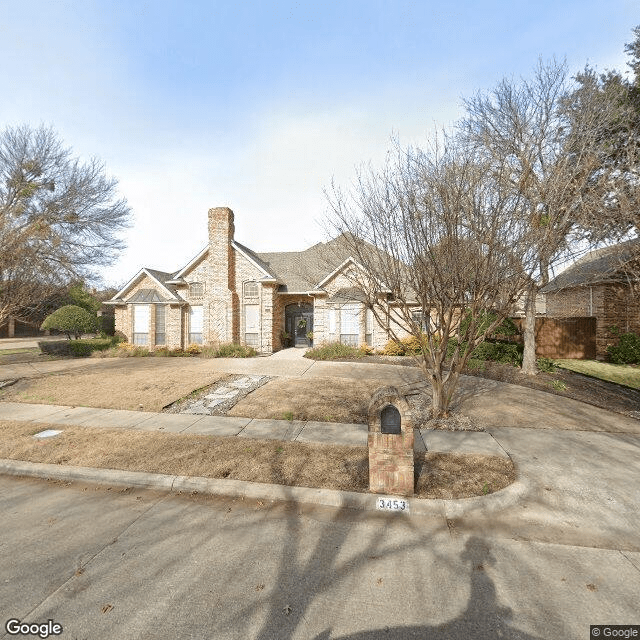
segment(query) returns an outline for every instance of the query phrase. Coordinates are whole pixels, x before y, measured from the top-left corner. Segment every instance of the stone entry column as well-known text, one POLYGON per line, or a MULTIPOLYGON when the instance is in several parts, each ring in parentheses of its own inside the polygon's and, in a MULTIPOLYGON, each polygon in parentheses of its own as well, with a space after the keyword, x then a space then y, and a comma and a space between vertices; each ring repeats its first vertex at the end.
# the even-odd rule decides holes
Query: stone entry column
POLYGON ((412 417, 408 403, 395 387, 383 387, 375 393, 369 406, 368 416, 369 422, 368 442, 369 460, 369 480, 371 492, 405 496, 412 496, 414 492, 414 438, 412 417))

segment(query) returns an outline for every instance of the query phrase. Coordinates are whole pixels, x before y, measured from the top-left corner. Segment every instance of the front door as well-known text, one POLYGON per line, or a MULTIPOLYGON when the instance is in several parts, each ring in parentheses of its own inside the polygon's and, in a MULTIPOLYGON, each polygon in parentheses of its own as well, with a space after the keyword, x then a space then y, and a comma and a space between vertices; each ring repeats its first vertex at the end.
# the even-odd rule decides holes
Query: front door
POLYGON ((298 347, 301 346, 309 346, 309 341, 306 334, 312 331, 312 314, 307 313, 294 316, 295 338, 294 346, 298 347))
POLYGON ((298 347, 305 347, 310 346, 311 342, 307 336, 307 334, 312 332, 313 328, 313 306, 308 304, 300 305, 289 305, 286 309, 285 325, 287 334, 290 336, 293 346, 298 347))

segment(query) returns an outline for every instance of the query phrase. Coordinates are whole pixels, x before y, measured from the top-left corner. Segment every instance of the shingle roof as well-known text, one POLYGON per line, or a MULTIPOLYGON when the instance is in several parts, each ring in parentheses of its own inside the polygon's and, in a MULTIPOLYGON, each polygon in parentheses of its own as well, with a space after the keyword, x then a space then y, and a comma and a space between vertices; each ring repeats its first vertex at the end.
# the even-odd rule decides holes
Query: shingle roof
POLYGON ((640 254, 640 237, 620 244, 607 247, 591 252, 578 260, 571 266, 561 273, 540 291, 548 293, 567 288, 592 285, 597 283, 622 281, 626 280, 624 265, 640 254))
POLYGON ((279 291, 288 292, 306 292, 314 289, 316 285, 350 256, 349 248, 343 238, 339 237, 325 243, 319 243, 301 252, 286 252, 260 253, 256 254, 264 264, 266 269, 276 277, 282 284, 279 291))
POLYGON ((161 297, 155 289, 139 289, 132 297, 127 300, 127 302, 132 303, 160 303, 168 301, 161 297))
POLYGON ((145 270, 158 280, 175 296, 177 296, 177 290, 175 286, 167 283, 168 280, 172 280, 174 275, 179 272, 169 273, 145 267, 145 270))
MULTIPOLYGON (((279 292, 305 292, 313 290, 319 283, 351 256, 348 242, 343 236, 339 236, 325 243, 318 243, 303 251, 295 252, 255 252, 244 245, 234 240, 235 245, 252 259, 266 272, 275 278, 280 283, 279 292)), ((169 273, 147 268, 145 269, 162 283, 169 290, 177 296, 176 285, 168 284, 180 271, 169 273)))

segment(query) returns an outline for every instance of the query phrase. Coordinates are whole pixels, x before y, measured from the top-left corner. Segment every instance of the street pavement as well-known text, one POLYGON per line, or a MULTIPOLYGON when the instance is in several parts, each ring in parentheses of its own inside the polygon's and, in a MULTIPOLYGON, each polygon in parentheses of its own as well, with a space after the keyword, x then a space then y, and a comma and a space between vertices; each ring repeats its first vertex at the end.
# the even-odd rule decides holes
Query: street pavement
POLYGON ((3 513, 0 576, 0 618, 43 622, 50 619, 63 626, 62 639, 114 639, 324 639, 433 638, 493 640, 497 638, 589 639, 589 624, 638 624, 638 598, 640 594, 640 552, 521 539, 460 524, 452 525, 438 517, 419 517, 279 503, 143 491, 2 477, 0 481, 0 505, 3 513))
MULTIPOLYGON (((640 493, 640 422, 555 395, 463 376, 455 406, 488 429, 486 433, 423 433, 429 450, 483 452, 485 448, 512 457, 520 479, 511 487, 486 497, 451 501, 417 501, 431 506, 411 509, 411 515, 383 513, 358 507, 357 500, 331 503, 287 497, 286 487, 276 494, 238 491, 236 497, 201 494, 198 484, 172 481, 174 492, 136 489, 104 480, 98 485, 85 479, 67 483, 62 468, 56 480, 0 476, 0 551, 0 616, 37 622, 52 619, 64 626, 63 638, 279 638, 365 640, 381 638, 589 638, 589 624, 640 624, 640 534, 638 523, 640 493)), ((318 363, 281 357, 230 362, 231 372, 275 375, 364 377, 400 385, 417 383, 420 373, 410 367, 360 365, 351 363, 318 363)), ((0 417, 49 421, 51 417, 91 426, 98 417, 116 427, 160 429, 157 414, 62 407, 0 404, 0 417)), ((319 423, 268 425, 266 421, 249 421, 244 425, 228 423, 229 432, 254 425, 254 434, 278 433, 293 438, 305 434, 332 439, 331 425, 319 423)), ((195 422, 173 426, 174 432, 191 433, 217 427, 195 415, 195 422)), ((100 359, 84 366, 113 366, 100 359)))

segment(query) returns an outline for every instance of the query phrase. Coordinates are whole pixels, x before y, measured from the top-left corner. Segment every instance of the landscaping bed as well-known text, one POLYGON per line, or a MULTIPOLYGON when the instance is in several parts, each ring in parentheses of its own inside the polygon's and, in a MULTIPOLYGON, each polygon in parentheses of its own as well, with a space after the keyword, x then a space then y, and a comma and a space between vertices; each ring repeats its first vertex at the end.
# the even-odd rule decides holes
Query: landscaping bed
MULTIPOLYGON (((368 452, 366 447, 322 445, 231 437, 185 435, 129 430, 118 430, 7 421, 0 421, 0 458, 34 462, 212 478, 225 478, 265 483, 362 492, 368 492, 368 452), (34 434, 50 428, 63 430, 61 434, 53 438, 35 439, 34 434)), ((472 497, 492 493, 511 484, 516 476, 512 461, 503 457, 462 454, 424 453, 415 455, 416 481, 416 497, 448 499, 472 497)))
MULTIPOLYGON (((519 367, 506 363, 472 360, 462 374, 510 383, 570 398, 630 417, 640 419, 640 390, 585 375, 562 368, 557 368, 552 372, 540 372, 534 376, 529 376, 522 373, 519 367)), ((337 357, 335 361, 375 364, 389 364, 418 367, 417 361, 411 356, 395 356, 366 355, 358 358, 337 357)), ((576 370, 583 361, 573 360, 576 370)))

